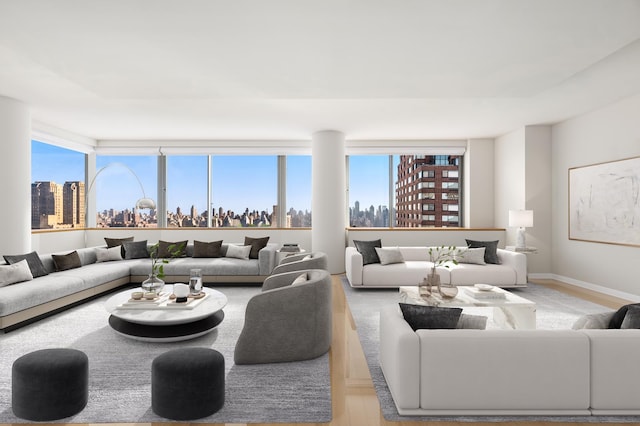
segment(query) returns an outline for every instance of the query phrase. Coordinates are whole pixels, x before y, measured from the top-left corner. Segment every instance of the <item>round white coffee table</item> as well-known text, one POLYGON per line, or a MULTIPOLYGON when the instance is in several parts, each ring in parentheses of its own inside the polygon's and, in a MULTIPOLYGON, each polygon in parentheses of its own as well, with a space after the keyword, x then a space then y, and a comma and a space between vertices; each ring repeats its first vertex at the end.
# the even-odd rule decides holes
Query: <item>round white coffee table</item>
MULTIPOLYGON (((138 340, 158 342, 171 342, 192 339, 213 331, 222 321, 224 317, 223 309, 227 303, 227 297, 222 293, 214 289, 204 288, 206 297, 201 300, 195 300, 182 307, 173 305, 167 306, 171 301, 167 298, 159 303, 136 302, 137 304, 129 303, 131 293, 137 289, 131 289, 115 294, 105 302, 105 309, 110 313, 109 324, 118 333, 126 337, 138 340)), ((172 285, 166 285, 163 292, 170 293, 172 285)))

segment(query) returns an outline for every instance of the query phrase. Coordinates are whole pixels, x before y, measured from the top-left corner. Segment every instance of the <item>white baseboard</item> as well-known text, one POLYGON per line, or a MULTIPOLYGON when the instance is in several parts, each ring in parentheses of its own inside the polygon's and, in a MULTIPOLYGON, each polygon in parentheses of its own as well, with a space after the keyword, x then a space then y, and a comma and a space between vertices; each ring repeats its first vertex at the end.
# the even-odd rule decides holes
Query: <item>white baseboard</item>
POLYGON ((527 277, 537 279, 552 279, 586 289, 632 302, 640 302, 640 295, 624 292, 599 285, 578 280, 572 278, 550 273, 530 273, 527 277))

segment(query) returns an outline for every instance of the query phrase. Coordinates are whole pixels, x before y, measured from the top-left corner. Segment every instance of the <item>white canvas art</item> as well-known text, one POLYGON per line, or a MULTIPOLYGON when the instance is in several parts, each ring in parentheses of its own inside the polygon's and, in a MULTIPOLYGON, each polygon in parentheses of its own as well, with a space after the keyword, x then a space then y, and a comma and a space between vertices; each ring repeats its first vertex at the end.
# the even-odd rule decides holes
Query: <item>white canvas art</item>
POLYGON ((569 239, 606 243, 640 246, 640 157, 639 157, 569 169, 569 239))

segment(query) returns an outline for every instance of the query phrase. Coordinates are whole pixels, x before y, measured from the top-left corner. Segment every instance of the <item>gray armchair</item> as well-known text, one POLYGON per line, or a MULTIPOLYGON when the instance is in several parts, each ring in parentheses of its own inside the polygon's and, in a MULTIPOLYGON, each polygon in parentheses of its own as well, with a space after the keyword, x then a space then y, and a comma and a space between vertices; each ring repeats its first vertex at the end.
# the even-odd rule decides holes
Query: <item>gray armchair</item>
POLYGON ((286 272, 310 269, 321 269, 328 270, 328 259, 326 253, 322 252, 313 252, 311 253, 304 253, 292 255, 283 258, 279 265, 276 266, 272 272, 272 275, 278 274, 286 272))
POLYGON ((304 270, 269 276, 263 283, 262 292, 252 297, 247 304, 244 325, 235 347, 234 358, 235 364, 251 364, 298 361, 316 358, 329 350, 332 337, 332 282, 330 273, 325 270, 304 270), (302 279, 295 281, 302 275, 302 279))

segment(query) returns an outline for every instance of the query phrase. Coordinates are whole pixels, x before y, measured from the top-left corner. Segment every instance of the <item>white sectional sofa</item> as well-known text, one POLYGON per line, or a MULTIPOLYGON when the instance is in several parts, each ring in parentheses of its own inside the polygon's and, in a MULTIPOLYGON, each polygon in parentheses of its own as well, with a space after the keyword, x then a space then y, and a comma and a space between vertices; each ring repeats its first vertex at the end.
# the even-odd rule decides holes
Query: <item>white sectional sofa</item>
MULTIPOLYGON (((96 247, 77 249, 82 267, 57 272, 51 254, 38 255, 48 274, 31 280, 0 287, 0 330, 9 330, 39 317, 83 301, 102 293, 132 283, 140 283, 147 278, 151 270, 150 258, 142 259, 122 260, 97 263, 96 247)), ((229 244, 223 243, 221 249, 222 257, 210 258, 192 258, 193 249, 192 245, 187 245, 187 256, 170 260, 164 267, 166 283, 187 282, 191 268, 201 268, 204 282, 241 283, 253 282, 262 283, 266 277, 270 275, 275 265, 276 251, 280 246, 272 242, 258 252, 258 259, 241 259, 224 257, 229 244)))
MULTIPOLYGON (((417 286, 428 273, 432 265, 429 261, 429 247, 398 247, 405 262, 384 265, 377 263, 363 265, 363 257, 354 246, 348 246, 345 251, 345 259, 346 277, 352 287, 384 287, 417 286)), ((490 284, 505 288, 524 287, 527 283, 527 260, 525 254, 501 249, 497 249, 497 254, 501 264, 472 264, 468 263, 450 264, 448 268, 438 267, 437 272, 440 276, 442 284, 463 285, 471 285, 479 283, 490 284)))
POLYGON ((542 330, 413 330, 405 320, 398 305, 394 304, 382 309, 380 315, 380 365, 400 415, 640 415, 640 395, 637 391, 640 375, 636 362, 640 357, 640 329, 542 330))

